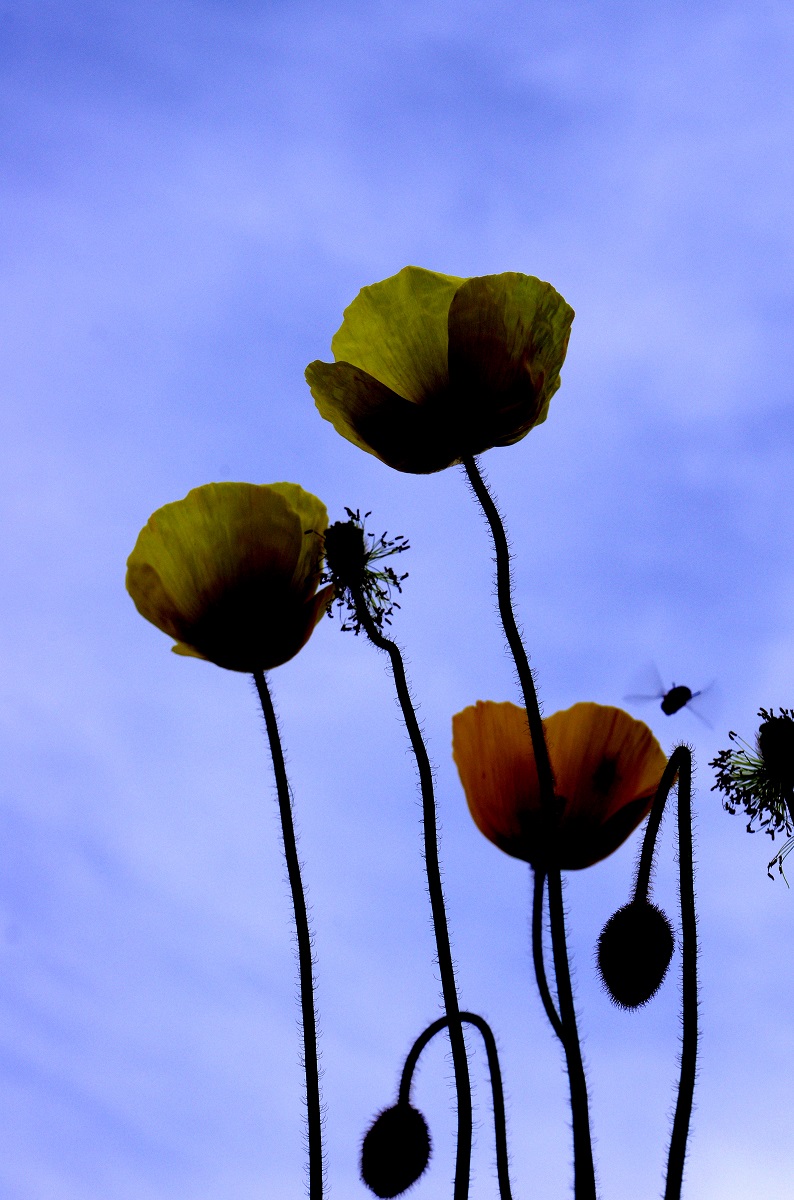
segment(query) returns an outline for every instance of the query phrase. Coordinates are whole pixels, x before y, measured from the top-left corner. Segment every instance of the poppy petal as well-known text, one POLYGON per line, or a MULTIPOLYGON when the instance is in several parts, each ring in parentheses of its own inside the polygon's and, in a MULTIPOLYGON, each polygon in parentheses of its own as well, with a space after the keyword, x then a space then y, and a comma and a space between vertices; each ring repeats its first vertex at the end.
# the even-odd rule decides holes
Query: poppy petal
POLYGON ((525 710, 509 703, 480 702, 453 717, 453 753, 472 815, 481 832, 503 850, 535 865, 551 861, 563 869, 579 869, 594 864, 617 849, 647 814, 667 761, 649 728, 618 708, 588 703, 577 704, 543 720, 555 782, 558 811, 557 825, 551 830, 541 809, 538 779, 525 710))
POLYGON ((127 567, 126 586, 140 614, 172 638, 179 640, 185 621, 184 604, 179 605, 167 591, 157 570, 140 556, 134 558, 130 556, 127 567))
POLYGON ((178 642, 171 648, 172 652, 180 656, 187 657, 193 657, 204 661, 208 661, 205 656, 193 647, 183 642, 178 642))
POLYGON ((328 525, 328 516, 326 507, 318 498, 295 483, 281 482, 266 486, 284 498, 297 517, 303 532, 300 550, 293 573, 291 587, 298 593, 313 594, 321 572, 323 549, 323 535, 328 525))
POLYGON ((552 715, 544 723, 555 776, 557 793, 566 798, 566 817, 571 818, 576 814, 597 815, 599 823, 603 823, 624 805, 638 798, 646 799, 649 805, 668 760, 649 728, 619 708, 584 701, 552 715))
POLYGON ((532 814, 541 815, 539 786, 525 710, 509 702, 500 703, 479 701, 453 717, 453 754, 472 817, 482 833, 503 850, 522 858, 527 857, 523 847, 528 817, 532 814))
POLYGON ((141 613, 167 632, 198 619, 208 603, 244 576, 268 570, 293 573, 301 548, 303 534, 298 519, 284 497, 264 486, 220 482, 193 489, 183 500, 158 508, 140 534, 128 562, 127 587, 141 613))
POLYGON ((336 360, 350 363, 360 368, 406 400, 419 404, 446 390, 448 379, 447 351, 448 337, 448 314, 452 298, 464 280, 409 265, 393 276, 362 289, 344 313, 342 325, 332 340, 332 350, 336 360))
POLYGON ((565 357, 574 311, 550 284, 514 271, 501 274, 467 279, 457 290, 449 308, 449 373, 451 390, 460 400, 463 418, 467 413, 477 443, 472 452, 494 445, 513 444, 546 418, 550 399, 560 385, 560 370, 565 357))
POLYGON ((362 369, 347 362, 326 363, 316 360, 307 367, 306 376, 320 414, 344 437, 395 469, 412 473, 424 474, 443 469, 457 459, 458 455, 450 440, 450 431, 439 410, 409 402, 362 369))

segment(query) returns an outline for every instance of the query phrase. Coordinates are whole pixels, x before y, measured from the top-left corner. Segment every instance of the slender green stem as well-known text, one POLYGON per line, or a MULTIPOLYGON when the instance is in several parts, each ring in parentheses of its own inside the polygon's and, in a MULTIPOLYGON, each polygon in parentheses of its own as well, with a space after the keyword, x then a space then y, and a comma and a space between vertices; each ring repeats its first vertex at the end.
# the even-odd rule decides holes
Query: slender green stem
POLYGON ((545 871, 535 868, 534 875, 532 925, 532 945, 533 961, 537 985, 546 1014, 559 1040, 564 1044, 564 1036, 562 1024, 556 1009, 549 988, 545 968, 543 950, 543 902, 545 879, 545 871))
POLYGON ((587 1086, 578 1033, 567 949, 561 875, 559 869, 550 869, 547 873, 552 946, 562 1029, 562 1039, 569 1079, 574 1148, 574 1200, 595 1200, 596 1189, 591 1137, 587 1086))
MULTIPOLYGON (((552 945, 560 1015, 561 1031, 554 1027, 564 1046, 570 1086, 574 1147, 576 1200, 594 1200, 596 1193, 587 1089, 574 1007, 567 948, 560 870, 549 870, 547 874, 552 945)), ((550 827, 554 819, 554 779, 534 682, 528 659, 513 612, 510 555, 508 541, 498 509, 474 457, 466 457, 462 462, 471 487, 482 509, 490 529, 495 551, 497 599, 501 621, 514 661, 524 699, 539 783, 541 802, 550 827)))
MULTIPOLYGON (((488 1022, 479 1015, 462 1010, 459 1015, 462 1022, 474 1025, 481 1033, 485 1046, 492 1089, 497 1173, 501 1200, 513 1200, 509 1176, 509 1161, 506 1128, 506 1118, 503 1085, 496 1041, 488 1022)), ((401 1078, 397 1103, 409 1104, 414 1072, 421 1054, 425 1047, 437 1033, 449 1025, 448 1019, 445 1015, 427 1027, 415 1042, 406 1059, 401 1078)))
POLYGON ((293 822, 291 797, 275 711, 264 671, 255 671, 254 677, 266 725, 274 768, 284 850, 293 905, 297 938, 306 1094, 308 1137, 308 1179, 310 1200, 322 1200, 324 1179, 322 1136, 322 1110, 320 1090, 316 1016, 314 998, 314 967, 310 929, 293 822))
POLYGON ((690 1127, 697 1066, 698 1036, 698 1016, 697 927, 694 886, 694 865, 691 800, 692 758, 688 746, 678 746, 669 761, 676 764, 678 775, 678 836, 679 882, 682 928, 682 1037, 679 1085, 669 1150, 664 1200, 680 1200, 688 1137, 690 1127))
POLYGON ((422 800, 425 865, 445 1012, 448 1023, 457 1097, 457 1143, 454 1200, 467 1200, 469 1191, 472 1131, 472 1099, 467 1056, 460 1015, 454 969, 441 879, 434 789, 432 769, 411 697, 401 653, 396 644, 382 634, 372 617, 360 592, 352 591, 358 620, 375 646, 388 654, 399 701, 418 769, 422 800))
POLYGON ((495 501, 479 468, 474 456, 463 458, 462 463, 471 487, 482 509, 489 527, 494 545, 496 560, 497 603, 504 631, 514 662, 525 704, 539 780, 541 800, 548 812, 553 808, 554 778, 549 756, 532 672, 513 612, 510 551, 503 523, 495 501))

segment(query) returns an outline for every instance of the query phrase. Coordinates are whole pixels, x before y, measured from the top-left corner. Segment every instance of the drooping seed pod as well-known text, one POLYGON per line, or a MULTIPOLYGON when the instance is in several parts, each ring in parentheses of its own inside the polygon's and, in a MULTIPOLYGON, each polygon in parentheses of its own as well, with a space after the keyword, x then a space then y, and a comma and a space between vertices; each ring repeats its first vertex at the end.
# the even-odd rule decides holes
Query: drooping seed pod
POLYGON ((607 992, 616 1005, 625 1009, 635 1009, 644 1005, 656 994, 664 979, 674 951, 674 937, 670 922, 660 909, 646 899, 627 904, 615 912, 604 927, 599 938, 597 952, 598 968, 607 992))
POLYGON ((400 1102, 380 1113, 366 1134, 362 1145, 360 1169, 363 1182, 381 1200, 399 1196, 417 1182, 427 1167, 431 1152, 431 1141, 427 1124, 421 1113, 408 1103, 400 1102))

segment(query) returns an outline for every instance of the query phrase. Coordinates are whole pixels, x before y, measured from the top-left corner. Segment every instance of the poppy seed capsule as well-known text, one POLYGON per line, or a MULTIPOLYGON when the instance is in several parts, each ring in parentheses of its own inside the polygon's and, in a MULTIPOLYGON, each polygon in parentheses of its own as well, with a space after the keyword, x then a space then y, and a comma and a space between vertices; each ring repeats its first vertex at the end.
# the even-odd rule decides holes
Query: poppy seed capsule
POLYGON ((364 528, 353 519, 346 521, 338 521, 328 527, 324 536, 324 545, 326 562, 329 572, 346 587, 358 588, 362 585, 366 572, 368 559, 364 528))
POLYGON ((794 720, 789 716, 770 716, 760 726, 758 732, 758 749, 768 773, 776 783, 787 790, 794 789, 794 720))
POLYGON ((399 1102, 378 1115, 364 1138, 361 1154, 361 1176, 364 1183, 376 1196, 385 1200, 402 1194, 420 1178, 429 1163, 431 1144, 427 1123, 421 1113, 408 1103, 399 1102))
POLYGON ((615 912, 604 927, 599 938, 597 952, 598 968, 607 991, 617 1006, 627 1009, 635 1009, 647 1003, 661 986, 670 963, 674 948, 674 939, 671 926, 663 911, 646 900, 629 903, 615 912))

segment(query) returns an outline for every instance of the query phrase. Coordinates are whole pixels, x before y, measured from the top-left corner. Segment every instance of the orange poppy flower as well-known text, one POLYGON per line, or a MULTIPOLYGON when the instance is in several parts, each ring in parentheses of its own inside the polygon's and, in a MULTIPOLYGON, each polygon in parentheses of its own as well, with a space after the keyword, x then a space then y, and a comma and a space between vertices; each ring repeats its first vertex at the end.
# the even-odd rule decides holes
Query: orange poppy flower
POLYGON ((580 702, 543 720, 556 787, 557 812, 551 823, 542 810, 537 772, 525 710, 512 703, 480 702, 453 716, 453 754, 473 819, 482 833, 502 850, 539 868, 584 869, 615 851, 647 815, 667 760, 650 729, 618 708, 580 702))

